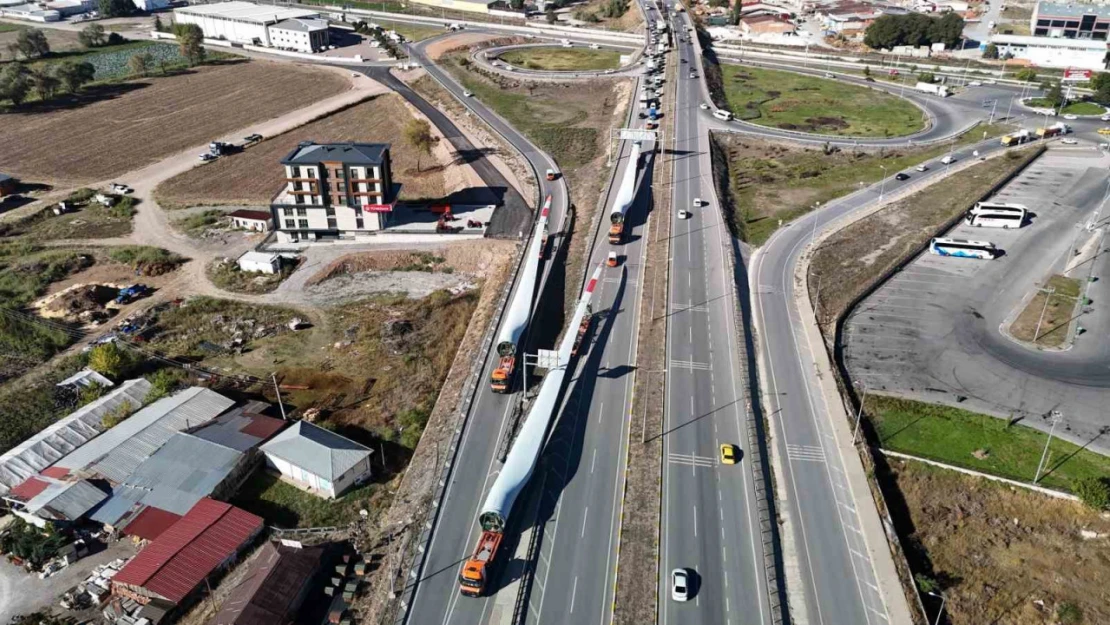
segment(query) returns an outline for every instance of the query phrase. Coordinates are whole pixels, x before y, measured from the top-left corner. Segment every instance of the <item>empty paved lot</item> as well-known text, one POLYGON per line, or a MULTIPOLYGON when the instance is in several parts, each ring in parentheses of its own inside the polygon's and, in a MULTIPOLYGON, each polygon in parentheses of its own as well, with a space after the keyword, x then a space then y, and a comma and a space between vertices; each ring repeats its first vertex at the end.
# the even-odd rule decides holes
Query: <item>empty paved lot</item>
MULTIPOLYGON (((995 196, 994 200, 1027 205, 1033 215, 1030 223, 1019 230, 970 227, 961 223, 944 236, 992 242, 1005 253, 993 261, 939 257, 925 252, 864 300, 844 323, 845 360, 851 376, 870 390, 951 404, 1000 416, 1021 416, 1029 426, 1048 428, 1045 416, 1053 409, 1063 411, 1068 437, 1110 449, 1110 436, 1098 437, 1099 430, 1110 421, 1104 409, 1110 387, 1110 337, 1110 319, 1102 302, 1110 302, 1110 288, 1103 279, 1091 285, 1087 293, 1096 304, 1079 322, 1089 330, 1066 352, 1036 351, 1005 337, 999 329, 1035 285, 1053 273, 1061 272, 1078 235, 1104 199, 1108 186, 1108 159, 1091 150, 1059 150, 1046 153, 995 196)), ((1110 262, 1101 254, 1094 263, 1093 276, 1110 275, 1110 262)))

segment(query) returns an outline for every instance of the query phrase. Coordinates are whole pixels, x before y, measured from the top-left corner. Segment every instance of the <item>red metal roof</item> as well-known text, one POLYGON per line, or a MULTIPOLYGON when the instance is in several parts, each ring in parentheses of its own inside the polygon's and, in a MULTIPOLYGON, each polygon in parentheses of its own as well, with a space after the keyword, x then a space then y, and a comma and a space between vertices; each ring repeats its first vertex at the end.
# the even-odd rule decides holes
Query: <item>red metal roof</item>
POLYGON ((52 478, 59 479, 64 479, 70 474, 68 469, 58 466, 52 466, 44 469, 40 472, 41 475, 52 478))
POLYGON ((230 217, 256 220, 263 221, 270 221, 272 216, 269 212, 241 209, 228 214, 230 217))
POLYGON ((164 532, 182 518, 179 514, 152 507, 146 507, 128 523, 123 527, 122 532, 127 535, 136 536, 143 539, 152 541, 156 539, 164 532))
POLYGON ((9 492, 9 496, 19 499, 23 501, 28 501, 45 490, 49 486, 49 482, 43 480, 33 476, 14 487, 9 492))
POLYGON ((126 565, 113 579, 113 583, 142 587, 151 593, 176 603, 180 602, 209 574, 238 551, 262 526, 262 518, 227 504, 206 498, 198 501, 188 513, 170 527, 126 565))
POLYGON ((282 428, 288 423, 282 420, 258 414, 244 414, 250 419, 250 423, 240 430, 244 434, 249 435, 262 440, 266 440, 282 428))

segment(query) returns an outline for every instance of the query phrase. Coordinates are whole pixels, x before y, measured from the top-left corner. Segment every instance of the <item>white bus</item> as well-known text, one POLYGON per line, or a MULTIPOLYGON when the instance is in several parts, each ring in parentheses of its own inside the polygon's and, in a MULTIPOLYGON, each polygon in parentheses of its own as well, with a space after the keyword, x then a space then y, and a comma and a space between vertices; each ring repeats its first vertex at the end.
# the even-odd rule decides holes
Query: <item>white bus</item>
POLYGON ((997 256, 997 250, 993 244, 988 242, 943 238, 932 238, 929 247, 929 252, 936 255, 991 260, 997 256))
POLYGON ((982 210, 978 212, 969 212, 965 221, 968 225, 976 227, 992 227, 1014 229, 1021 228, 1024 224, 1026 214, 1023 210, 1019 212, 1005 211, 982 210))
POLYGON ((980 212, 987 211, 995 213, 1002 213, 1021 214, 1024 218, 1028 210, 1026 206, 1018 204, 999 203, 987 202, 979 202, 970 210, 971 214, 976 214, 980 212))

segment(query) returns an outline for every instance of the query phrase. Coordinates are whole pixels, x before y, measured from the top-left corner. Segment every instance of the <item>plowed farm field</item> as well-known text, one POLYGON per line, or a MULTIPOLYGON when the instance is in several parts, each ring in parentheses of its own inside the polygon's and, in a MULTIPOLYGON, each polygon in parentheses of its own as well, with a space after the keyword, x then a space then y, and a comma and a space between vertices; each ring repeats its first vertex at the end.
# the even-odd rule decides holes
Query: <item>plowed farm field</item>
POLYGON ((76 185, 99 181, 142 167, 188 147, 203 144, 222 135, 308 105, 348 89, 350 85, 341 75, 287 63, 253 61, 202 67, 180 75, 131 81, 114 97, 71 108, 22 113, 0 114, 0 170, 23 179, 65 185, 76 185))

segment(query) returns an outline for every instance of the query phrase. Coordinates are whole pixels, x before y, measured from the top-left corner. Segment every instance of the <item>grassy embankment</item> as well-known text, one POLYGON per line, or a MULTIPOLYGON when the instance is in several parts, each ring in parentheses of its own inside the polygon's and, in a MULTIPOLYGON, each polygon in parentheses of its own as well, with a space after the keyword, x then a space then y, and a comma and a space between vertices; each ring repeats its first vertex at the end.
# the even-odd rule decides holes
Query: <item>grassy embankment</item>
POLYGON ((501 60, 518 67, 529 69, 549 71, 591 71, 615 69, 619 67, 621 53, 613 50, 595 50, 583 48, 538 47, 511 50, 500 55, 501 60))

